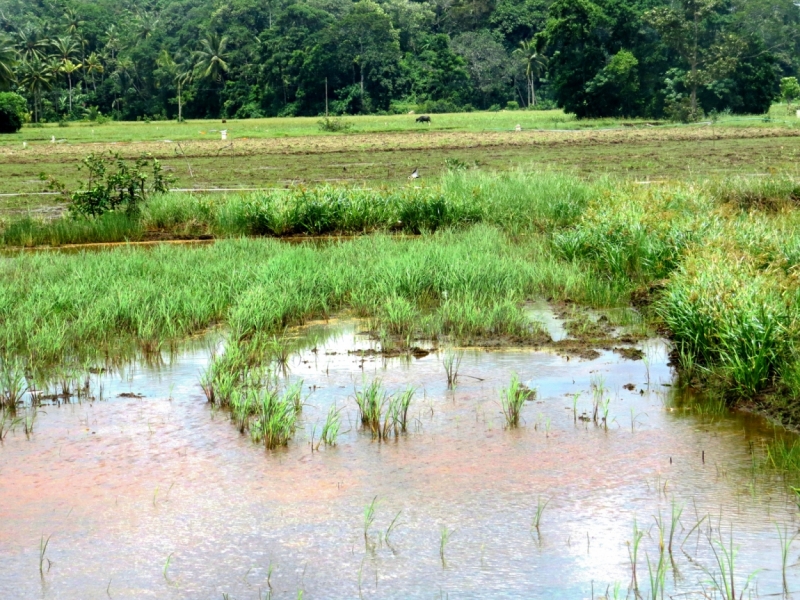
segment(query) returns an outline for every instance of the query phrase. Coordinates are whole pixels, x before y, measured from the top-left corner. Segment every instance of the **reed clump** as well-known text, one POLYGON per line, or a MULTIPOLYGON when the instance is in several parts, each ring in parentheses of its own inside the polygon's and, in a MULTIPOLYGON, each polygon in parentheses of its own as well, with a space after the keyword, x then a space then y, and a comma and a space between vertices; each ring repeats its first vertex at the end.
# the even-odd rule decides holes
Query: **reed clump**
POLYGON ((501 407, 506 422, 506 426, 510 428, 515 428, 519 426, 521 418, 521 413, 525 402, 535 397, 536 391, 529 388, 520 382, 518 376, 514 374, 508 387, 501 392, 501 407))
POLYGON ((274 371, 268 367, 248 364, 246 348, 237 344, 231 344, 223 355, 214 358, 201 377, 201 385, 208 401, 216 407, 228 410, 232 420, 242 434, 248 433, 255 443, 263 443, 268 450, 288 445, 294 435, 303 404, 302 391, 302 380, 281 388, 274 371))
POLYGON ((355 390, 355 398, 361 423, 364 428, 369 430, 373 438, 383 441, 407 431, 409 407, 416 391, 411 387, 399 393, 390 395, 384 389, 380 379, 375 379, 361 390, 355 390))

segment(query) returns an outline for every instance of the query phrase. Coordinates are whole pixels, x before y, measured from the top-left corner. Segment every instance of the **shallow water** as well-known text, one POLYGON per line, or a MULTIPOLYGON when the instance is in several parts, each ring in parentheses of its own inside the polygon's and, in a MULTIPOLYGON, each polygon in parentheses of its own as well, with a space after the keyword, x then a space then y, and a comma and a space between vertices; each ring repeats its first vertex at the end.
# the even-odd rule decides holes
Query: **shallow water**
MULTIPOLYGON (((301 430, 287 449, 269 453, 236 431, 226 414, 210 410, 197 383, 209 351, 193 349, 162 368, 138 365, 121 374, 99 376, 106 401, 42 408, 30 441, 17 429, 0 449, 0 590, 5 598, 248 598, 296 598, 301 590, 304 598, 588 598, 611 594, 616 583, 625 598, 631 579, 629 547, 635 519, 645 533, 639 553, 638 578, 642 596, 650 594, 646 557, 658 561, 658 516, 662 517, 668 538, 671 506, 683 506, 666 580, 667 593, 701 597, 715 565, 709 539, 734 537, 738 588, 754 570, 753 595, 766 596, 782 592, 780 543, 776 526, 797 532, 797 509, 784 484, 752 472, 750 448, 773 434, 761 420, 744 414, 706 422, 673 408, 665 342, 653 339, 642 346, 649 361, 629 361, 609 351, 592 361, 569 359, 547 351, 466 349, 456 391, 447 390, 441 352, 418 358, 358 357, 346 351, 375 346, 354 322, 311 326, 310 331, 337 332, 315 349, 292 357, 289 380, 303 379, 308 397, 301 430), (358 429, 353 390, 379 376, 390 393, 415 386, 410 433, 380 444, 358 429), (526 403, 522 428, 504 430, 498 395, 514 373, 537 391, 536 401, 526 403), (313 452, 309 441, 333 402, 343 409, 343 432, 336 447, 313 452), (576 393, 578 413, 591 413, 592 391, 602 382, 609 405, 608 427, 574 419, 572 405, 576 393), (377 496, 376 520, 364 538, 363 509, 377 496), (538 531, 531 526, 538 502, 547 502, 538 531), (51 535, 40 577, 39 544, 51 535), (441 528, 454 531, 441 557, 441 528), (398 525, 386 543, 383 533, 399 511, 398 525), (144 398, 122 398, 123 393, 143 394, 144 398)), ((799 544, 791 546, 788 589, 800 590, 799 544)))

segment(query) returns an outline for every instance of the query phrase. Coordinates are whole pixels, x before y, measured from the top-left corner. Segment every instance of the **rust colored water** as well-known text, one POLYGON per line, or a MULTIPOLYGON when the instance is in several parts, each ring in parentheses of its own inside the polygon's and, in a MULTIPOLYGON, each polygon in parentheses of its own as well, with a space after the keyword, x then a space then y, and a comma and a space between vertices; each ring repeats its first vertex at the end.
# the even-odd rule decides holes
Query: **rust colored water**
MULTIPOLYGON (((684 506, 666 579, 667 592, 700 595, 715 568, 709 540, 731 535, 740 548, 736 564, 737 586, 759 568, 751 589, 764 596, 782 592, 780 546, 776 526, 797 531, 796 508, 782 483, 752 473, 750 447, 772 434, 759 419, 741 415, 704 422, 673 408, 665 344, 657 340, 644 344, 648 360, 631 362, 609 351, 593 362, 528 350, 466 351, 457 390, 447 391, 441 353, 415 359, 353 356, 346 352, 372 344, 346 322, 335 337, 292 360, 290 379, 302 378, 308 397, 300 430, 288 449, 270 453, 238 433, 225 414, 211 412, 197 383, 209 356, 203 351, 189 352, 161 370, 141 366, 101 379, 106 401, 42 409, 30 441, 18 429, 0 449, 0 596, 6 598, 221 598, 296 597, 312 598, 586 598, 612 594, 616 582, 625 598, 631 578, 629 547, 635 519, 644 533, 637 565, 642 596, 650 594, 645 555, 657 562, 659 514, 668 532, 672 503, 684 506), (416 387, 409 434, 381 445, 357 429, 353 389, 379 376, 389 392, 416 387), (524 424, 519 430, 504 429, 498 394, 515 372, 539 394, 523 408, 524 424), (337 447, 312 453, 309 439, 333 403, 343 408, 343 431, 337 447), (593 383, 609 400, 608 428, 574 419, 572 399, 577 393, 578 414, 591 412, 593 383), (363 509, 377 496, 376 518, 365 539, 363 509), (547 502, 538 532, 531 525, 538 501, 547 502), (440 544, 442 527, 454 531, 441 559, 440 544), (39 544, 51 535, 40 577, 39 544), (398 525, 386 542, 384 532, 399 511, 398 525), (117 397, 133 391, 145 398, 117 397)), ((788 571, 789 589, 800 589, 798 566, 788 571)), ((788 563, 798 558, 795 544, 788 563)))

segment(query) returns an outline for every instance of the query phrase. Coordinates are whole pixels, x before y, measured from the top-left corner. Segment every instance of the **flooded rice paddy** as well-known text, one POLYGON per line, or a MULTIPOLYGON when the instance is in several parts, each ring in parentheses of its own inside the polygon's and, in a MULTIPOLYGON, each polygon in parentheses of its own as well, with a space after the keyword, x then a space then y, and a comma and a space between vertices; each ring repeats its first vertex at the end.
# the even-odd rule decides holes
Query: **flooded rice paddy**
MULTIPOLYGON (((306 330, 324 340, 290 358, 288 381, 302 380, 307 398, 298 432, 288 448, 270 452, 239 433, 225 412, 211 410, 198 383, 210 357, 210 346, 189 350, 160 367, 137 364, 121 372, 93 376, 92 389, 105 400, 41 407, 30 440, 18 429, 0 446, 0 590, 5 598, 633 598, 631 555, 635 553, 639 595, 693 598, 730 597, 714 588, 725 568, 724 549, 736 548, 734 585, 737 598, 750 580, 743 597, 767 597, 800 590, 799 542, 790 546, 784 583, 781 536, 798 532, 797 507, 786 484, 754 467, 754 452, 775 433, 760 419, 751 415, 699 416, 676 396, 666 342, 656 339, 638 343, 645 360, 627 360, 620 353, 602 349, 594 361, 565 356, 551 349, 465 349, 456 389, 447 389, 442 352, 388 358, 368 351, 378 347, 356 321, 311 324, 306 330), (360 429, 353 393, 377 377, 389 393, 415 387, 408 433, 381 444, 360 429), (538 393, 523 409, 520 429, 506 429, 498 398, 514 374, 538 393), (333 404, 342 409, 342 432, 335 447, 314 450, 324 418, 333 404), (599 390, 608 415, 593 421, 593 401, 599 390), (637 552, 634 527, 642 533, 637 552)), ((555 339, 567 336, 561 321, 540 307, 540 316, 555 339)))

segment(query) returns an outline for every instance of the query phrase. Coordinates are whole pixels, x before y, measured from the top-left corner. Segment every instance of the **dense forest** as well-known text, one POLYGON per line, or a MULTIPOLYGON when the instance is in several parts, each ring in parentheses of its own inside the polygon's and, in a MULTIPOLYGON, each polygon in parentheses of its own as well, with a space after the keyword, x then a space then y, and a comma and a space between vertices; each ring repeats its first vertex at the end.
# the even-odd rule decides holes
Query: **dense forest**
POLYGON ((32 121, 57 121, 77 119, 248 118, 276 116, 424 111, 560 107, 581 117, 636 116, 690 120, 712 112, 763 113, 777 95, 780 78, 797 75, 800 64, 800 8, 788 0, 450 0, 0 0, 0 86, 26 97, 32 121))

